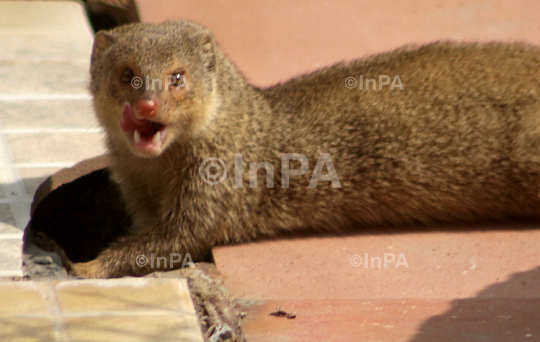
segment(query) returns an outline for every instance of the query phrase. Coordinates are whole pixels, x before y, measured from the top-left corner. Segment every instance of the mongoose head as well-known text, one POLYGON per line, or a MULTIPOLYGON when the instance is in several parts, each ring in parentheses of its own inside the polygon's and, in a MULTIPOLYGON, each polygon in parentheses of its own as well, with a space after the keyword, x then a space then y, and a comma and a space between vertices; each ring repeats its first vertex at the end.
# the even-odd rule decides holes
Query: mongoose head
POLYGON ((193 136, 198 134, 212 121, 216 102, 216 55, 214 39, 210 32, 192 23, 183 21, 158 24, 135 24, 123 26, 110 31, 101 31, 96 33, 91 60, 91 89, 94 99, 94 105, 98 119, 106 131, 110 144, 127 146, 131 152, 140 157, 157 157, 171 145, 177 143, 182 144, 193 136))

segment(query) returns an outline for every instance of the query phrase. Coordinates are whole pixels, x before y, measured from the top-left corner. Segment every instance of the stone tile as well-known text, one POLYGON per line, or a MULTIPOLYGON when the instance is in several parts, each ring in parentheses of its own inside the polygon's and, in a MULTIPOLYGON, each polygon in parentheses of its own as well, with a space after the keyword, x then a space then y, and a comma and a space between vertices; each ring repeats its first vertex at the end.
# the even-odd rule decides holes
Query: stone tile
POLYGON ((26 190, 28 195, 33 196, 36 190, 43 181, 51 175, 62 168, 23 168, 18 170, 21 176, 26 190))
POLYGON ((0 84, 0 95, 42 95, 44 96, 58 94, 77 94, 84 95, 88 94, 89 75, 88 64, 84 63, 58 62, 42 62, 40 63, 24 63, 0 64, 0 78, 2 81, 0 84))
POLYGON ((162 279, 122 278, 124 279, 101 280, 64 281, 56 285, 57 300, 65 318, 67 334, 75 341, 134 341, 195 341, 202 342, 202 337, 189 292, 186 279, 162 279))
POLYGON ((47 314, 47 309, 46 304, 34 283, 30 282, 0 282, 0 300, 2 304, 0 307, 0 317, 2 318, 10 316, 18 316, 32 314, 47 314))
POLYGON ((57 133, 53 134, 24 134, 8 135, 5 139, 9 142, 15 163, 46 163, 63 162, 72 163, 95 156, 103 154, 105 150, 102 133, 57 133))
POLYGON ((0 1, 0 33, 17 33, 64 34, 72 32, 80 33, 86 33, 90 36, 91 32, 86 19, 86 15, 82 4, 74 1, 0 1))
POLYGON ((154 280, 132 278, 125 281, 89 281, 67 282, 58 284, 56 288, 60 305, 64 313, 83 312, 131 312, 142 311, 147 312, 156 311, 166 313, 183 312, 187 313, 194 308, 187 289, 187 283, 183 280, 160 279, 154 280))
MULTIPOLYGON (((3 222, 4 218, 5 217, 0 216, 0 238, 2 238, 2 235, 8 235, 6 234, 13 235, 11 234, 20 235, 22 239, 22 233, 23 233, 21 229, 17 228, 15 223, 9 223, 3 222)), ((9 215, 12 217, 11 212, 9 215)))
POLYGON ((202 336, 185 279, 154 279, 125 278, 105 280, 68 280, 64 281, 16 282, 0 281, 0 341, 55 341, 54 336, 63 341, 100 341, 131 342, 170 341, 203 342, 202 336), (89 300, 89 296, 96 296, 89 300))
POLYGON ((46 128, 98 128, 98 124, 95 117, 91 100, 89 98, 85 100, 48 100, 2 101, 0 108, 0 122, 2 130, 11 129, 46 128))
MULTIPOLYGON (((16 225, 16 222, 11 210, 9 204, 0 204, 0 222, 4 224, 11 225, 16 225)), ((0 233, 4 232, 3 231, 3 228, 0 224, 0 233)))
POLYGON ((19 342, 56 342, 54 331, 51 321, 47 318, 10 317, 8 318, 0 318, 0 341, 19 342))
POLYGON ((0 42, 2 42, 2 50, 0 50, 0 60, 20 62, 27 61, 45 61, 49 60, 60 61, 76 61, 89 62, 92 48, 92 38, 87 34, 73 34, 69 35, 63 34, 24 34, 0 33, 0 42))
POLYGON ((22 276, 22 258, 21 253, 22 243, 22 239, 0 239, 0 276, 6 277, 11 276, 22 276))
POLYGON ((194 316, 189 317, 168 315, 162 316, 104 316, 97 317, 67 317, 66 322, 67 332, 74 341, 83 342, 105 341, 126 342, 169 342, 167 341, 203 342, 201 334, 194 316))

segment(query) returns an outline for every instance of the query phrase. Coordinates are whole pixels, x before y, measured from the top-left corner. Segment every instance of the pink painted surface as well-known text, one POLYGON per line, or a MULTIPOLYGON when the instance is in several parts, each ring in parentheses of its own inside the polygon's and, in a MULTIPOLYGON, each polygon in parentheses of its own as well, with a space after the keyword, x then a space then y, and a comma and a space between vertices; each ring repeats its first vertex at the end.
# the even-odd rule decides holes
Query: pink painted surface
POLYGON ((214 255, 218 269, 223 273, 233 296, 255 299, 307 299, 420 298, 424 299, 488 297, 507 298, 540 298, 540 229, 517 231, 508 230, 498 231, 436 232, 397 234, 371 234, 343 237, 300 238, 258 242, 235 246, 227 246, 214 249, 214 255), (496 292, 482 293, 485 288, 506 282, 519 274, 535 271, 532 278, 522 284, 513 283, 496 292), (369 260, 366 268, 366 253, 369 260))
MULTIPOLYGON (((282 342, 295 341, 431 342, 470 341, 540 341, 540 230, 534 225, 509 224, 497 230, 437 231, 385 234, 367 234, 341 237, 312 237, 260 242, 214 249, 215 260, 233 296, 252 300, 244 326, 248 341, 282 342), (365 254, 384 260, 384 253, 404 254, 409 268, 388 264, 387 268, 365 268, 365 254), (295 311, 298 317, 292 320, 270 316, 277 303, 286 311, 295 311), (355 268, 351 263, 351 258, 357 254, 364 262, 355 268)), ((511 41, 521 40, 540 45, 540 0, 413 0, 407 1, 385 0, 279 0, 267 1, 237 0, 233 1, 137 0, 143 22, 160 22, 167 19, 191 19, 212 30, 219 45, 253 84, 265 86, 337 62, 391 50, 405 44, 448 39, 472 41, 504 40, 511 41)))
POLYGON ((229 1, 215 0, 198 1, 188 0, 137 0, 142 20, 146 22, 160 22, 167 19, 189 19, 198 22, 213 31, 220 46, 253 83, 260 85, 268 85, 323 66, 346 59, 352 59, 393 49, 407 43, 420 43, 443 39, 474 40, 522 40, 540 44, 540 1, 534 0, 421 0, 407 1, 385 0, 297 0, 293 1, 283 0, 264 1, 242 0, 229 1))
POLYGON ((539 299, 472 299, 452 300, 434 299, 430 300, 416 299, 399 300, 391 299, 309 300, 293 300, 265 301, 256 305, 252 305, 243 325, 247 341, 268 342, 306 342, 317 341, 350 342, 354 341, 369 342, 473 342, 485 341, 494 342, 539 341, 540 327, 537 323, 540 318, 539 299), (296 319, 289 319, 267 315, 275 310, 277 303, 285 310, 296 313, 296 319))
MULTIPOLYGON (((540 341, 540 257, 540 229, 510 230, 525 227, 517 225, 506 225, 507 230, 427 232, 423 233, 367 234, 353 236, 286 239, 215 248, 214 257, 232 296, 253 300, 243 325, 249 341, 277 342, 282 341, 380 341, 387 342, 476 341, 540 341), (296 313, 297 317, 293 320, 269 316, 278 303, 284 311, 296 313), (384 264, 385 253, 389 261, 394 254, 396 261, 384 264), (381 265, 370 263, 373 257, 381 259, 381 265), (365 268, 365 253, 370 261, 365 268), (403 255, 402 263, 398 265, 399 254, 403 255)), ((534 224, 525 228, 537 228, 534 224)))

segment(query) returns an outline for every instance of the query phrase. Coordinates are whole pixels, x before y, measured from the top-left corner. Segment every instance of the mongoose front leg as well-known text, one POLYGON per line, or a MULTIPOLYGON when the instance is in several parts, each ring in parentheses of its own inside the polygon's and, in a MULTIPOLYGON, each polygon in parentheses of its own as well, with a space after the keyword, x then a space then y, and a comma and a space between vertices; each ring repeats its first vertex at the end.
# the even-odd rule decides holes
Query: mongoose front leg
POLYGON ((73 264, 72 274, 85 278, 115 278, 129 275, 134 276, 141 276, 153 272, 180 268, 185 260, 200 260, 208 249, 202 247, 202 243, 196 243, 195 239, 184 234, 178 229, 161 229, 157 227, 139 235, 126 237, 116 242, 99 254, 97 258, 88 262, 73 264), (187 248, 197 245, 201 248, 187 248))

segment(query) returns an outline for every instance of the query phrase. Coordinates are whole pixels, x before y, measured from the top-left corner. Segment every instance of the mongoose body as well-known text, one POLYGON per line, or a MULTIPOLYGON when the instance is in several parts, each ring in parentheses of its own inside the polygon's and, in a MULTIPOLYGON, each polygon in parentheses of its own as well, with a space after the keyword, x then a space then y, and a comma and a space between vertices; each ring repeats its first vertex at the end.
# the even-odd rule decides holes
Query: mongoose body
POLYGON ((519 43, 465 43, 443 42, 407 47, 359 60, 340 63, 265 89, 251 86, 215 45, 211 32, 190 22, 168 22, 161 24, 133 24, 97 34, 92 57, 91 84, 97 118, 106 130, 112 170, 134 222, 130 235, 113 244, 92 262, 75 264, 77 274, 87 277, 113 277, 144 274, 156 270, 136 263, 138 255, 161 256, 190 253, 193 260, 201 259, 214 244, 243 241, 254 237, 302 228, 331 230, 360 229, 365 226, 466 222, 540 216, 539 178, 540 167, 540 48, 519 43), (219 158, 229 173, 219 182, 209 185, 202 166, 208 158, 219 158), (273 177, 267 178, 264 167, 250 177, 250 168, 264 161, 273 167, 273 177), (286 170, 297 170, 287 177, 286 170), (273 179, 273 186, 267 187, 269 179, 273 179), (312 183, 314 174, 320 181, 312 183), (137 77, 143 81, 134 86, 137 77))

